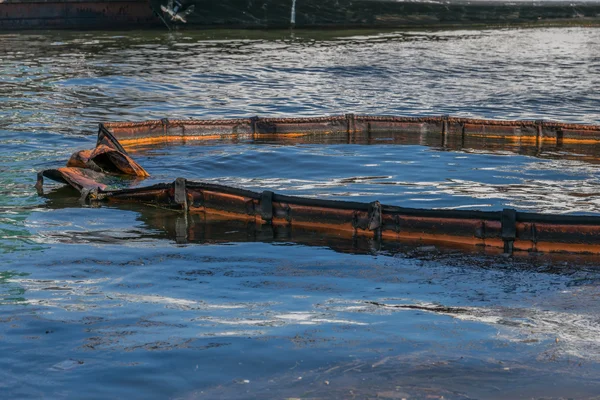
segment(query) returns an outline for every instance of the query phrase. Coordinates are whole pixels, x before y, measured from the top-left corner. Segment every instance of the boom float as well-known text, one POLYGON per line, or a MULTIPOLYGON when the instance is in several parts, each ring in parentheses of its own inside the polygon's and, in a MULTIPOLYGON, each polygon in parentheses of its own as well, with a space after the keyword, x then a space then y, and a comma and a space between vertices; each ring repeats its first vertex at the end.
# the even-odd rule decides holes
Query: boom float
POLYGON ((600 144, 600 126, 543 121, 506 121, 443 117, 409 117, 363 116, 348 114, 341 116, 306 118, 254 118, 218 120, 157 120, 142 122, 100 124, 96 147, 92 150, 83 150, 73 154, 64 168, 43 170, 38 174, 37 189, 42 192, 44 177, 70 185, 79 191, 83 202, 135 202, 168 208, 209 221, 239 221, 284 230, 333 234, 340 238, 369 237, 376 241, 414 241, 437 242, 460 246, 464 245, 485 246, 511 254, 516 251, 543 252, 600 253, 600 216, 579 216, 527 213, 509 209, 494 212, 480 211, 406 208, 374 202, 366 203, 326 200, 288 196, 267 191, 260 193, 237 188, 177 178, 174 182, 141 187, 112 190, 102 182, 111 175, 145 178, 150 174, 126 152, 125 147, 214 139, 257 139, 264 137, 280 140, 320 138, 324 142, 367 143, 386 140, 396 142, 416 140, 420 143, 435 142, 440 146, 449 147, 463 145, 472 140, 499 140, 512 143, 525 143, 528 147, 539 149, 549 145, 560 147, 593 147, 600 144))

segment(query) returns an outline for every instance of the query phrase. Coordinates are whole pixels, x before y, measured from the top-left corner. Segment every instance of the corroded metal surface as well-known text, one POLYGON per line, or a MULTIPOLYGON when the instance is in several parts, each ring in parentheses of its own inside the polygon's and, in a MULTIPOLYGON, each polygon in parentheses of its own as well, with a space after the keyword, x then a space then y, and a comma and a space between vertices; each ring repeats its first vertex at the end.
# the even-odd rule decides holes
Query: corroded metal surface
POLYGON ((570 140, 583 143, 600 141, 600 126, 538 121, 501 121, 443 117, 399 117, 357 116, 350 114, 342 116, 307 118, 255 118, 228 120, 159 120, 134 123, 101 123, 96 149, 77 152, 70 159, 67 167, 43 171, 39 175, 37 188, 41 191, 44 177, 68 184, 80 191, 84 202, 135 202, 179 210, 187 215, 199 215, 206 221, 239 221, 289 231, 296 229, 331 235, 341 238, 367 237, 375 241, 420 241, 496 248, 510 254, 516 251, 549 252, 600 253, 600 216, 572 216, 524 213, 509 209, 497 212, 415 209, 384 205, 378 202, 364 203, 313 199, 281 195, 267 191, 260 193, 226 186, 188 181, 180 177, 174 182, 132 189, 110 190, 100 182, 105 175, 127 175, 142 178, 149 174, 129 156, 122 144, 158 143, 173 140, 191 140, 238 135, 252 137, 258 135, 289 136, 342 133, 350 143, 361 135, 371 135, 379 130, 404 135, 436 135, 442 144, 457 136, 463 141, 470 136, 478 136, 516 140, 526 137, 538 142, 551 140, 559 144, 568 130, 570 140))

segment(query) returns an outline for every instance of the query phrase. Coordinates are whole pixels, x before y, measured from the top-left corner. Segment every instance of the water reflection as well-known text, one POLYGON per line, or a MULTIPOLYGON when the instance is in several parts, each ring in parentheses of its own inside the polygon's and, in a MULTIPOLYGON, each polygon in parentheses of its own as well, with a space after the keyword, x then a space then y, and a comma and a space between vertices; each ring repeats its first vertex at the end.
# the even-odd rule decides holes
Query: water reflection
MULTIPOLYGON (((525 259, 507 259, 427 247, 379 248, 368 242, 341 244, 330 238, 276 238, 269 232, 196 225, 200 231, 182 235, 177 220, 157 210, 80 207, 74 194, 52 189, 49 199, 38 197, 33 187, 36 171, 62 164, 73 151, 91 146, 97 121, 188 117, 209 118, 259 115, 386 114, 449 114, 488 118, 536 118, 598 124, 599 30, 583 28, 425 32, 308 32, 211 31, 178 33, 146 32, 0 34, 0 249, 3 265, 0 274, 0 391, 11 398, 79 398, 83 392, 99 398, 256 398, 317 397, 444 398, 591 397, 598 393, 597 330, 599 277, 595 260, 528 255, 525 259)), ((382 194, 402 188, 425 188, 407 197, 418 199, 443 198, 445 208, 459 204, 484 205, 493 201, 477 196, 510 189, 502 200, 526 205, 518 195, 524 172, 535 176, 525 184, 541 209, 595 212, 596 153, 568 147, 538 150, 522 147, 514 153, 486 152, 469 143, 451 153, 426 140, 401 146, 332 146, 268 143, 161 149, 167 157, 155 157, 157 149, 139 151, 140 161, 162 181, 183 175, 247 186, 276 187, 306 195, 382 194), (265 167, 274 156, 286 172, 276 176, 265 167), (160 160, 186 159, 192 163, 167 168, 160 160), (463 168, 451 183, 442 180, 456 169, 463 168), (558 192, 564 197, 551 204, 546 201, 558 192), (566 154, 570 161, 554 159, 566 154)), ((409 205, 399 198, 388 202, 409 205)))
POLYGON ((66 134, 87 129, 99 119, 139 119, 264 115, 311 115, 351 112, 379 114, 451 114, 489 118, 550 118, 576 122, 598 123, 594 103, 599 100, 593 88, 599 85, 597 72, 600 65, 597 30, 580 28, 562 29, 386 33, 348 36, 348 32, 298 32, 293 40, 287 32, 219 32, 152 33, 129 35, 100 33, 40 35, 3 35, 0 97, 4 98, 3 119, 14 130, 45 129, 66 134))
MULTIPOLYGON (((306 247, 257 239, 252 243, 225 243, 218 245, 204 237, 187 245, 164 243, 178 238, 160 230, 159 210, 134 212, 146 220, 136 229, 145 229, 152 240, 139 241, 133 246, 116 234, 112 241, 87 244, 56 242, 43 258, 28 257, 12 266, 26 273, 7 275, 0 287, 20 288, 20 299, 4 298, 0 303, 0 318, 12 318, 1 327, 6 349, 18 349, 21 361, 11 369, 3 369, 4 382, 13 382, 21 371, 32 377, 45 371, 78 371, 62 378, 69 382, 93 377, 110 366, 109 387, 93 384, 100 394, 126 390, 127 384, 116 379, 120 373, 151 376, 167 362, 176 365, 172 374, 162 371, 165 382, 138 389, 152 398, 156 389, 186 398, 292 396, 299 391, 313 390, 326 398, 328 392, 364 394, 379 392, 384 398, 398 392, 421 398, 427 394, 455 398, 483 396, 492 385, 504 390, 528 390, 544 394, 544 382, 557 380, 565 393, 584 380, 589 386, 579 387, 580 393, 589 397, 597 383, 594 353, 598 354, 597 297, 598 272, 592 260, 530 256, 524 259, 508 259, 425 248, 370 255, 334 253, 322 246, 306 247), (49 341, 59 343, 40 360, 37 349, 49 341), (28 313, 2 312, 14 306, 26 307, 28 313), (177 376, 184 377, 186 384, 177 386, 177 376)), ((44 380, 23 387, 54 393, 44 380)))

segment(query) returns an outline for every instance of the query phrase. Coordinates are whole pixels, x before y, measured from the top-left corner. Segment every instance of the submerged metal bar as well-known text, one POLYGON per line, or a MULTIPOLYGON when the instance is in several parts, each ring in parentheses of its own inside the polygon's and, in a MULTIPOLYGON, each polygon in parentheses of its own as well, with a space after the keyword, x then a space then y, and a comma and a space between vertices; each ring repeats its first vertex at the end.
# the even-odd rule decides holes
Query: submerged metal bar
POLYGON ((517 212, 513 209, 504 209, 501 215, 502 239, 504 242, 504 252, 508 254, 512 254, 514 249, 514 242, 516 238, 517 229, 516 226, 516 218, 517 212))
POLYGON ((188 210, 187 192, 186 187, 186 180, 183 178, 177 178, 173 184, 174 190, 174 202, 181 205, 182 209, 186 211, 188 210))
POLYGON ((264 191, 261 195, 259 204, 260 210, 260 215, 265 223, 271 224, 273 217, 273 192, 269 191, 264 191))

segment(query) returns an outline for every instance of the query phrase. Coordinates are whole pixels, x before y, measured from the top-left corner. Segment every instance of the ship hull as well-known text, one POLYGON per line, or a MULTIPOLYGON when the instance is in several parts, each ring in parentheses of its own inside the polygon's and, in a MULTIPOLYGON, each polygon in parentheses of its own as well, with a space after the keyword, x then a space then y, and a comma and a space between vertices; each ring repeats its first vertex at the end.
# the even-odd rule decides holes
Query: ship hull
POLYGON ((160 27, 167 25, 171 28, 267 28, 271 29, 295 27, 302 28, 348 28, 353 27, 376 28, 437 27, 485 25, 491 26, 564 24, 583 25, 600 25, 600 2, 590 3, 570 3, 548 2, 537 3, 467 2, 434 3, 385 0, 266 0, 260 1, 238 0, 224 0, 217 2, 205 0, 183 0, 182 11, 193 4, 195 11, 185 17, 187 23, 183 24, 172 21, 160 11, 168 0, 0 0, 0 30, 47 29, 110 29, 160 27))
MULTIPOLYGON (((187 26, 245 28, 286 28, 293 26, 302 28, 321 27, 341 28, 348 27, 377 27, 388 28, 477 25, 515 25, 532 24, 539 25, 556 23, 595 24, 600 23, 600 3, 562 3, 557 2, 527 3, 506 3, 495 1, 435 3, 427 2, 407 2, 388 0, 267 0, 260 1, 230 0, 215 2, 203 0, 186 0, 183 9, 193 4, 195 8, 194 12, 187 17, 187 26)), ((162 0, 151 0, 157 8, 162 0)))

